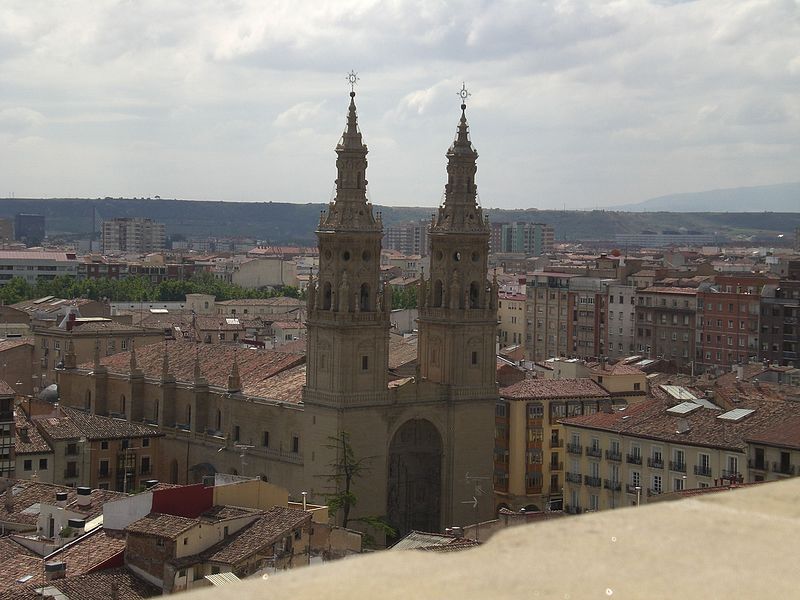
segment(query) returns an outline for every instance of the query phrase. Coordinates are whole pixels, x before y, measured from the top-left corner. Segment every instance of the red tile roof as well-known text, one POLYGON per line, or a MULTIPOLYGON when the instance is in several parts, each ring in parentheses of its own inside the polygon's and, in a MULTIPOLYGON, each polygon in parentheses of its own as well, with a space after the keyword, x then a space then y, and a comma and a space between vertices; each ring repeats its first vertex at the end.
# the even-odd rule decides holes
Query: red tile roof
POLYGON ((158 429, 139 423, 88 413, 77 409, 59 405, 56 416, 50 416, 34 417, 34 423, 52 440, 76 440, 82 438, 90 440, 104 440, 149 437, 154 437, 163 435, 158 429))
POLYGON ((587 378, 573 379, 553 379, 535 378, 523 380, 500 390, 500 397, 507 399, 553 399, 610 398, 609 392, 592 380, 587 378))
POLYGON ((796 450, 800 450, 800 415, 786 419, 786 420, 779 423, 769 425, 752 431, 745 436, 746 441, 753 443, 783 448, 790 448, 796 450))

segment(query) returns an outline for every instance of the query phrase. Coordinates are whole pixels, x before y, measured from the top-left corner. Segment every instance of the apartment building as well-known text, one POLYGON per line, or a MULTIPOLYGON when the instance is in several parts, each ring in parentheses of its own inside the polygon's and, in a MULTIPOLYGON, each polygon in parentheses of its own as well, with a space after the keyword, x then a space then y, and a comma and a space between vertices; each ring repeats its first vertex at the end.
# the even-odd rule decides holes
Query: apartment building
POLYGON ((636 353, 635 329, 636 288, 632 285, 625 285, 618 283, 612 283, 607 286, 608 298, 606 305, 606 328, 608 341, 605 347, 605 356, 612 359, 617 359, 636 353))
POLYGON ((115 253, 123 253, 142 254, 163 251, 166 247, 166 237, 164 224, 145 218, 124 217, 104 221, 102 225, 102 250, 104 254, 115 253))
POLYGON ((790 364, 799 365, 800 351, 800 281, 782 279, 777 284, 771 283, 764 286, 761 293, 760 304, 759 359, 768 361, 775 364, 786 365, 790 364))
POLYGON ((703 370, 718 367, 726 369, 737 363, 745 363, 758 357, 759 314, 762 289, 769 283, 777 283, 777 279, 762 276, 744 275, 718 275, 713 286, 704 286, 697 291, 697 335, 696 364, 703 370))
POLYGON ((24 279, 29 284, 34 285, 39 281, 48 281, 60 276, 77 276, 78 263, 75 253, 69 252, 41 251, 33 250, 0 250, 0 285, 4 285, 10 280, 15 277, 24 279))
POLYGON ((670 361, 678 369, 688 367, 695 356, 695 334, 697 303, 697 289, 676 287, 650 287, 637 292, 636 317, 636 352, 652 359, 659 358, 670 361))
POLYGON ((428 256, 430 220, 420 220, 400 223, 386 227, 382 244, 382 248, 396 251, 406 255, 411 255, 428 256))
POLYGON ((493 478, 497 508, 536 510, 561 508, 564 481, 563 476, 565 449, 563 430, 558 421, 565 416, 593 414, 611 409, 611 394, 590 378, 578 379, 526 379, 501 389, 495 413, 495 449, 493 478))
POLYGON ((575 277, 569 280, 568 305, 568 314, 571 318, 567 321, 568 347, 568 354, 582 358, 598 357, 606 355, 607 339, 607 326, 606 328, 608 287, 614 280, 589 277, 575 277))
POLYGON ((509 292, 500 292, 498 300, 498 339, 501 347, 506 346, 520 345, 524 344, 526 328, 526 318, 525 314, 526 298, 525 294, 509 292))
MULTIPOLYGON (((796 423, 800 415, 800 407, 792 402, 784 402, 752 396, 741 399, 736 408, 725 409, 704 398, 697 398, 684 388, 673 390, 676 386, 663 386, 661 397, 649 399, 621 410, 562 419, 567 446, 574 449, 565 466, 566 474, 565 500, 568 512, 579 513, 647 503, 649 499, 664 493, 755 480, 754 472, 749 470, 748 458, 761 460, 761 480, 765 475, 768 460, 766 450, 759 454, 749 448, 748 435, 752 432, 763 448, 775 443, 785 419, 790 418, 796 423)), ((790 474, 792 455, 774 462, 790 474)))
POLYGON ((9 478, 14 476, 15 446, 15 432, 14 407, 15 391, 4 381, 0 380, 0 478, 9 478))
POLYGON ((70 486, 80 485, 98 489, 110 489, 122 492, 133 492, 140 488, 146 480, 161 478, 159 448, 160 439, 163 435, 154 427, 107 416, 93 415, 78 409, 55 405, 47 401, 29 399, 18 407, 15 420, 16 428, 15 477, 26 479, 34 478, 38 481, 70 486))
POLYGON ((542 223, 520 222, 512 222, 510 223, 492 223, 491 244, 491 252, 496 253, 514 253, 526 256, 540 256, 552 253, 555 239, 554 227, 542 223))
POLYGON ((538 271, 528 274, 526 285, 526 319, 525 352, 527 359, 535 361, 542 361, 552 357, 568 355, 568 337, 569 281, 578 275, 565 273, 538 271))

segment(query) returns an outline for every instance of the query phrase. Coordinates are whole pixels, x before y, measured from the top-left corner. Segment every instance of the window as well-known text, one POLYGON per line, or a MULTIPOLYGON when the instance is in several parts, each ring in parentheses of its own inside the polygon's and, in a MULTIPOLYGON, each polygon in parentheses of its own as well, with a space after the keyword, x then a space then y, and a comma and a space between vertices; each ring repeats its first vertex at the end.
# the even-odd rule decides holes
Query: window
POLYGON ((662 480, 662 476, 658 475, 653 475, 653 491, 658 494, 662 493, 663 487, 662 480))
POLYGON ((640 383, 634 383, 633 387, 634 391, 639 391, 641 386, 640 383))
POLYGON ((27 459, 29 460, 24 460, 23 467, 24 471, 31 471, 32 469, 32 460, 27 459))
POLYGON ((162 538, 157 538, 156 541, 156 546, 159 547, 163 548, 165 545, 165 540, 162 538))
POLYGON ((122 339, 121 342, 121 350, 125 351, 128 347, 128 340, 126 339, 122 339))
POLYGON ((101 450, 108 450, 109 446, 109 442, 107 441, 101 441, 101 450))
POLYGON ((105 459, 99 461, 99 477, 107 477, 109 474, 109 460, 105 459))
POLYGON ((543 412, 544 412, 542 403, 537 402, 535 403, 528 403, 528 418, 535 419, 541 419, 543 416, 543 412))
POLYGON ((239 443, 240 439, 240 426, 235 424, 233 433, 234 441, 239 443))
POLYGON ((683 478, 675 478, 673 482, 673 490, 676 491, 680 491, 684 489, 685 481, 683 478))
POLYGON ((263 431, 262 438, 262 443, 263 447, 268 448, 269 446, 269 431, 263 431))
POLYGON ((592 494, 589 496, 590 502, 589 510, 595 511, 599 510, 599 499, 598 495, 592 494))
POLYGON ((142 447, 145 448, 150 446, 150 442, 149 438, 142 438, 141 443, 142 447))
POLYGON ((299 453, 299 436, 296 435, 292 437, 292 452, 295 453, 299 453))
POLYGON ((145 475, 150 473, 151 469, 150 462, 150 457, 144 455, 141 459, 141 474, 145 475))
POLYGON ((478 355, 477 351, 472 351, 471 356, 471 364, 473 365, 477 365, 478 363, 478 355))
MULTIPOLYGON (((184 537, 183 540, 183 545, 188 545, 188 537, 184 537)), ((180 571, 184 574, 181 576, 185 575, 185 571, 180 571)))
POLYGON ((637 471, 631 471, 631 484, 635 487, 637 487, 641 485, 641 477, 639 472, 637 471))
POLYGON ((368 356, 364 355, 362 355, 361 360, 361 367, 362 371, 367 371, 368 369, 368 356))
MULTIPOLYGON (((40 459, 39 460, 39 470, 47 470, 48 466, 48 459, 46 458, 42 458, 40 459)), ((75 464, 73 463, 67 463, 70 464, 75 464)))

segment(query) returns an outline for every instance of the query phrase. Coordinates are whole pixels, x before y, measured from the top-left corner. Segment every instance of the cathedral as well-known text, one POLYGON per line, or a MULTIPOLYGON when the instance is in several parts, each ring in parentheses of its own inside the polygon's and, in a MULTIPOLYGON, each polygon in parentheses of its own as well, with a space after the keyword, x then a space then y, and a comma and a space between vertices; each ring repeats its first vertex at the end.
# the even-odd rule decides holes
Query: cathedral
MULTIPOLYGON (((97 339, 94 361, 80 366, 70 346, 57 376, 62 404, 90 412, 149 424, 163 434, 155 474, 171 483, 200 483, 205 476, 221 473, 257 477, 285 488, 295 497, 305 491, 311 502, 324 502, 332 491, 331 473, 341 463, 341 447, 332 441, 345 434, 362 471, 351 483, 357 501, 349 517, 383 517, 400 535, 410 530, 437 531, 490 518, 495 511, 492 486, 495 412, 497 399, 495 339, 497 319, 497 283, 487 278, 489 224, 478 203, 475 181, 477 153, 470 140, 464 103, 454 140, 447 152, 446 196, 430 224, 430 269, 419 281, 417 366, 413 376, 389 381, 391 290, 381 281, 380 260, 383 224, 367 199, 367 148, 359 131, 354 92, 351 92, 346 128, 336 149, 336 194, 318 224, 319 266, 307 292, 307 351, 239 350, 237 344, 213 344, 171 335, 163 342, 115 354, 108 341, 97 339)), ((118 468, 100 487, 121 486, 118 468)), ((100 459, 86 456, 87 463, 100 459)))
POLYGON ((319 270, 308 291, 307 381, 303 393, 305 440, 313 452, 304 459, 306 488, 322 491, 340 450, 331 440, 346 432, 355 457, 365 459, 366 470, 353 484, 358 502, 353 516, 382 515, 400 534, 410 530, 441 531, 446 527, 488 519, 493 513, 492 485, 495 405, 497 398, 495 341, 497 320, 497 283, 488 279, 489 222, 478 204, 475 181, 477 152, 471 143, 464 101, 455 138, 447 153, 445 199, 430 223, 430 272, 418 281, 418 364, 415 377, 388 383, 388 369, 391 291, 380 279, 382 222, 367 199, 367 149, 358 126, 355 92, 351 91, 346 127, 336 150, 336 196, 318 222, 319 270))

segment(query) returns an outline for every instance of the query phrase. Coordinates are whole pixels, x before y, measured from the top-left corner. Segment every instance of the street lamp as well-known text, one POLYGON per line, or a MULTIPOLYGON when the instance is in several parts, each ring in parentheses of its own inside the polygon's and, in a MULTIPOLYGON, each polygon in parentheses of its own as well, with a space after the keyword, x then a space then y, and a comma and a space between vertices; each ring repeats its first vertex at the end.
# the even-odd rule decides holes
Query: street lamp
POLYGON ((641 506, 640 505, 642 487, 638 485, 635 488, 637 497, 636 499, 637 507, 641 506))

